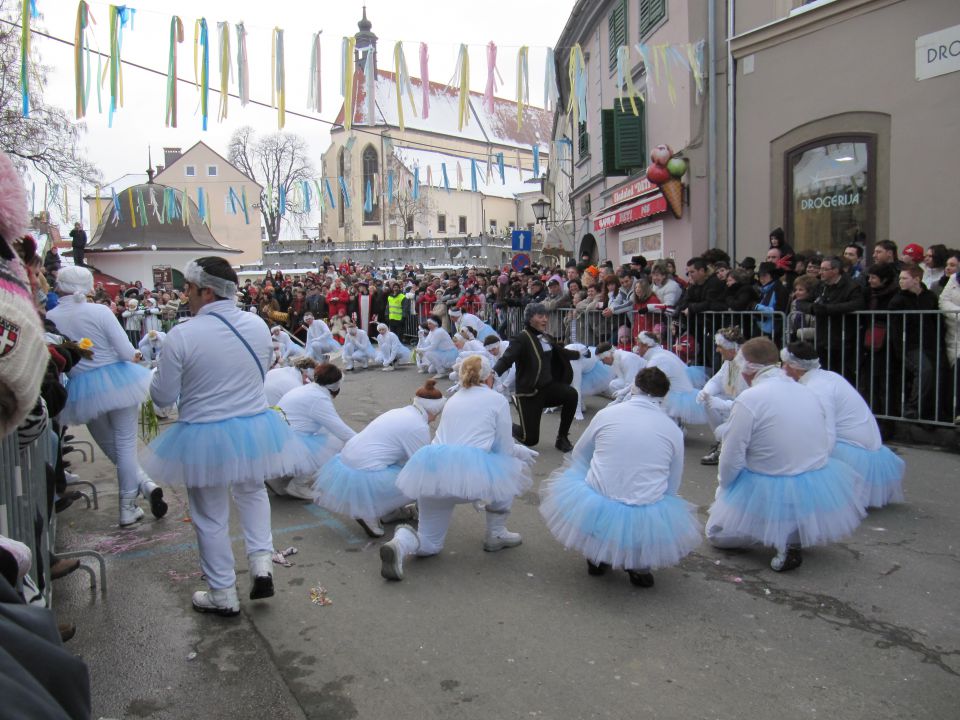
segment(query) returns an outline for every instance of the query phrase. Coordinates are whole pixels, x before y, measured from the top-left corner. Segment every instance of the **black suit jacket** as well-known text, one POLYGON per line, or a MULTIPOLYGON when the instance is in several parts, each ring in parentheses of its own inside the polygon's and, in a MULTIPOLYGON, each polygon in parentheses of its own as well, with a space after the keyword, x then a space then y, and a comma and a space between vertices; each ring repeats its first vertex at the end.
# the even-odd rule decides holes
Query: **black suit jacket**
MULTIPOLYGON (((532 327, 528 326, 518 334, 512 337, 506 351, 496 364, 493 370, 500 376, 516 363, 516 396, 521 397, 533 396, 542 384, 544 355, 538 334, 532 327)), ((560 343, 550 337, 550 374, 554 381, 568 384, 572 383, 573 375, 571 361, 580 357, 578 352, 567 349, 560 343)))

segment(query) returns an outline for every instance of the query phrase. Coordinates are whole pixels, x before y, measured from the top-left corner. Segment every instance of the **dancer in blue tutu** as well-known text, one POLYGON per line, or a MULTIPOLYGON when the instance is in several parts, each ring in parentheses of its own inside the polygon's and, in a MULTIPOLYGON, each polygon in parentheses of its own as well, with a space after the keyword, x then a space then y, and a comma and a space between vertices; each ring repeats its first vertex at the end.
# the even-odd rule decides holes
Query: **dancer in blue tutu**
POLYGON ((306 353, 317 362, 326 362, 332 354, 340 351, 341 347, 334 337, 327 324, 322 320, 316 319, 312 313, 308 312, 303 315, 302 322, 307 328, 307 335, 305 345, 306 353))
POLYGON ((602 575, 609 567, 626 570, 634 586, 650 587, 654 584, 653 569, 675 565, 703 541, 694 507, 677 495, 682 476, 684 452, 682 432, 659 406, 670 387, 668 377, 658 368, 646 368, 636 375, 630 400, 601 409, 576 444, 567 464, 553 473, 541 488, 540 512, 552 534, 566 547, 585 554, 590 575, 602 575))
POLYGON ((183 273, 192 318, 170 330, 150 390, 154 404, 162 408, 178 403, 179 420, 142 451, 141 463, 153 476, 186 485, 192 522, 197 534, 201 567, 210 589, 193 594, 193 608, 198 611, 234 617, 240 613, 229 527, 230 496, 238 511, 252 577, 251 599, 268 598, 274 594, 271 556, 273 552, 269 501, 264 482, 273 477, 306 475, 319 469, 308 448, 277 412, 268 407, 263 388, 264 376, 273 354, 270 332, 262 319, 236 307, 237 275, 225 259, 211 256, 189 262, 183 273))
POLYGON ((457 331, 464 327, 469 328, 476 339, 482 343, 489 337, 497 334, 495 330, 476 315, 469 313, 465 313, 459 308, 453 307, 448 310, 449 317, 454 324, 457 331))
POLYGON ((710 451, 699 460, 702 465, 717 465, 719 461, 724 423, 728 420, 735 398, 748 387, 742 375, 742 359, 738 351, 745 340, 739 326, 720 328, 714 336, 714 341, 723 361, 720 369, 703 387, 696 396, 696 402, 704 408, 708 422, 716 440, 710 451))
POLYGON ((775 344, 767 338, 753 338, 742 345, 743 375, 750 387, 736 398, 724 436, 718 471, 719 487, 707 521, 707 541, 719 548, 741 548, 755 545, 772 546, 777 552, 770 565, 777 573, 797 568, 802 562, 801 548, 834 542, 851 534, 865 515, 861 497, 863 479, 848 465, 830 457, 831 438, 822 404, 812 391, 783 374, 778 365, 779 355, 775 344), (801 430, 804 442, 796 441, 801 430))
POLYGON ((93 274, 85 267, 63 267, 58 275, 56 288, 59 295, 69 299, 48 312, 47 316, 65 336, 79 341, 85 337, 92 342, 93 359, 82 359, 69 373, 68 400, 58 419, 65 425, 86 424, 95 441, 116 466, 119 489, 119 526, 128 526, 140 520, 145 513, 137 504, 138 493, 149 501, 152 514, 161 519, 168 510, 162 491, 141 468, 137 461, 137 424, 140 404, 146 399, 152 373, 137 362, 142 358, 108 307, 87 301, 87 295, 93 293, 93 274))
MULTIPOLYGON (((287 392, 277 403, 277 407, 288 423, 308 448, 317 467, 321 467, 341 449, 346 443, 358 434, 340 418, 334 403, 340 392, 343 375, 340 369, 328 362, 315 367, 312 380, 287 392)), ((314 472, 288 478, 275 478, 267 480, 267 485, 278 494, 308 500, 313 500, 314 472)))
POLYGON ((419 512, 419 530, 403 525, 398 527, 392 540, 381 547, 381 575, 388 580, 402 580, 404 576, 404 559, 410 555, 429 556, 438 554, 442 549, 454 508, 459 504, 481 501, 486 506, 486 533, 483 545, 485 551, 492 552, 521 545, 521 535, 507 530, 506 525, 513 499, 527 490, 532 482, 528 466, 535 460, 537 453, 513 442, 509 402, 493 389, 492 369, 488 359, 478 354, 464 360, 460 373, 461 389, 446 403, 433 443, 418 450, 399 473, 396 486, 404 495, 417 500, 419 512))
POLYGON ((442 326, 440 319, 435 316, 430 316, 426 321, 427 333, 418 344, 418 353, 422 355, 425 361, 428 371, 436 373, 433 379, 444 379, 453 367, 458 355, 458 351, 452 340, 450 335, 442 326))
POLYGON ((609 367, 613 376, 605 391, 607 395, 619 401, 629 399, 637 373, 646 367, 646 362, 642 356, 636 352, 614 348, 610 342, 601 342, 596 346, 597 357, 601 363, 609 367))
POLYGON ((821 400, 827 415, 828 427, 836 435, 832 456, 850 465, 864 479, 864 506, 881 508, 888 503, 904 501, 902 486, 905 464, 903 460, 882 444, 882 439, 876 419, 861 395, 841 374, 821 369, 815 346, 806 342, 794 342, 780 352, 785 373, 808 388, 821 400))
POLYGON ((316 476, 316 481, 313 487, 315 503, 331 511, 347 515, 355 519, 370 537, 377 538, 384 535, 381 519, 388 515, 387 520, 412 519, 412 513, 404 508, 413 501, 397 488, 396 481, 401 468, 414 453, 430 442, 430 424, 439 416, 444 404, 442 393, 435 387, 436 381, 431 379, 418 389, 411 405, 387 411, 372 421, 359 433, 347 441, 340 453, 327 462, 316 476))
POLYGON ((670 381, 670 391, 662 404, 669 416, 683 424, 707 424, 708 420, 704 408, 697 403, 697 391, 692 382, 686 365, 677 355, 663 348, 658 334, 643 330, 637 337, 637 351, 646 363, 646 367, 658 367, 666 374, 670 381))
POLYGON ((382 365, 382 371, 393 371, 397 365, 408 355, 408 350, 404 347, 396 333, 392 332, 386 324, 378 323, 376 327, 377 331, 376 339, 378 346, 376 353, 376 361, 382 365))

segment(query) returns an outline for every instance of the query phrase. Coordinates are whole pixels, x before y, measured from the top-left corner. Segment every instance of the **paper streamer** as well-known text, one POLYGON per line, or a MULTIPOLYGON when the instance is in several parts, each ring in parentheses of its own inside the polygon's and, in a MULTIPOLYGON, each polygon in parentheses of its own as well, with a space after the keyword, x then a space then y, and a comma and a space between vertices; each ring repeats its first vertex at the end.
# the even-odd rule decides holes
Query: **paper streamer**
POLYGON ((540 176, 540 151, 539 144, 534 144, 532 147, 533 177, 538 179, 540 176))
POLYGON ((321 47, 320 38, 322 31, 313 34, 309 65, 308 101, 307 102, 308 109, 312 110, 317 113, 321 113, 321 47))
POLYGON ((30 26, 30 19, 38 16, 36 5, 36 0, 22 0, 21 25, 21 59, 20 80, 22 100, 22 117, 29 117, 30 113, 29 84, 29 62, 31 35, 30 26))
POLYGON ((327 195, 331 208, 336 209, 336 202, 335 198, 330 182, 328 178, 324 178, 324 184, 326 191, 327 195))
POLYGON ((117 224, 122 218, 121 207, 119 199, 115 189, 111 188, 113 209, 114 217, 114 223, 117 224))
POLYGON ((554 48, 548 47, 546 50, 544 83, 544 98, 543 102, 545 111, 555 111, 557 105, 559 94, 557 83, 554 48))
POLYGON ((108 69, 110 81, 110 106, 108 116, 108 126, 112 127, 113 113, 123 105, 123 85, 121 55, 122 43, 122 30, 129 22, 132 30, 132 22, 135 11, 124 6, 111 5, 109 12, 109 44, 110 48, 108 69))
POLYGON ((209 74, 209 43, 208 26, 204 17, 195 22, 194 45, 194 63, 195 85, 199 79, 200 99, 200 109, 202 121, 202 128, 205 132, 208 127, 209 74))
POLYGON ((186 226, 190 223, 190 201, 186 186, 181 195, 181 204, 183 225, 186 226))
POLYGON ((394 58, 398 122, 401 131, 405 130, 404 113, 403 109, 404 99, 404 93, 408 98, 412 111, 416 116, 416 109, 412 86, 403 50, 403 42, 396 42, 394 48, 394 58))
POLYGON ((177 16, 173 16, 170 23, 168 69, 167 76, 165 122, 165 126, 176 128, 178 111, 177 98, 177 45, 184 41, 184 32, 182 20, 177 16))
POLYGON ((388 171, 387 184, 387 188, 388 206, 392 206, 394 201, 394 174, 392 170, 388 171))
POLYGON ((364 71, 366 110, 365 114, 367 123, 371 126, 375 124, 376 84, 375 53, 370 49, 366 55, 364 71))
POLYGON ((496 66, 497 56, 497 47, 495 43, 491 41, 487 46, 487 77, 483 105, 487 111, 492 114, 495 108, 494 98, 497 85, 497 78, 498 74, 496 66))
POLYGON ((244 24, 241 22, 235 25, 237 40, 237 73, 238 93, 240 101, 242 107, 249 103, 249 67, 247 57, 246 30, 244 24))
POLYGON ((427 167, 426 184, 429 187, 433 187, 432 167, 428 165, 427 167))
POLYGON ((413 192, 412 198, 417 201, 420 197, 420 185, 419 166, 414 167, 413 192))
POLYGON ((643 43, 637 43, 635 48, 642 58, 644 66, 644 77, 647 96, 651 102, 656 102, 655 85, 653 74, 654 72, 654 64, 649 46, 643 43))
POLYGON ((427 119, 429 115, 430 97, 430 85, 428 67, 428 48, 427 44, 421 42, 419 47, 420 75, 422 90, 422 96, 421 115, 423 119, 427 119))
POLYGON ((351 203, 349 190, 344 178, 339 175, 338 180, 341 191, 343 195, 343 203, 345 208, 351 208, 351 203))
POLYGON ((477 162, 475 159, 471 159, 471 192, 478 192, 478 171, 477 162))
POLYGON ((228 22, 217 22, 218 34, 218 45, 220 81, 220 99, 218 120, 222 121, 227 118, 228 114, 229 84, 233 74, 231 58, 230 37, 230 26, 228 22))
POLYGON ((505 184, 505 170, 504 153, 499 151, 496 155, 498 170, 502 184, 505 184))
POLYGON ((127 190, 127 194, 129 206, 131 222, 132 227, 135 228, 137 227, 136 220, 136 216, 134 204, 133 193, 132 188, 131 190, 127 190))
POLYGON ((279 213, 281 217, 286 216, 287 206, 287 196, 286 189, 282 184, 278 190, 278 195, 279 213))
POLYGON ((442 180, 445 190, 449 193, 451 189, 447 170, 446 163, 442 162, 441 164, 442 180))
POLYGON ((461 165, 458 161, 456 164, 456 187, 458 191, 462 191, 463 178, 461 165))
POLYGON ((616 56, 616 77, 619 105, 620 103, 620 111, 624 112, 624 104, 623 89, 626 85, 627 94, 634 116, 639 116, 639 113, 635 98, 638 93, 633 83, 629 67, 629 48, 626 46, 622 46, 617 49, 616 56))
POLYGON ((369 214, 373 212, 373 193, 371 181, 367 178, 365 189, 365 195, 363 209, 364 213, 369 214))
POLYGON ((207 211, 206 195, 203 188, 198 188, 198 215, 201 222, 206 221, 207 211))
POLYGON ((353 56, 355 45, 355 37, 343 37, 341 56, 341 93, 343 97, 344 127, 348 131, 352 128, 353 116, 353 83, 354 79, 353 56))
POLYGON ((312 201, 310 185, 308 181, 304 180, 301 183, 302 207, 304 211, 308 213, 312 211, 312 201))
POLYGON ((521 46, 518 52, 517 61, 517 126, 519 130, 522 127, 523 117, 525 107, 529 104, 529 50, 528 46, 521 46))
POLYGON ((581 117, 586 118, 587 113, 586 104, 587 81, 586 74, 586 66, 581 45, 576 43, 570 50, 568 67, 570 88, 571 89, 567 112, 572 115, 575 130, 579 125, 581 117))
POLYGON ((75 115, 77 119, 85 118, 89 92, 91 69, 90 49, 87 29, 91 24, 95 24, 95 20, 90 12, 88 3, 83 0, 79 1, 75 29, 74 48, 75 90, 75 115))
POLYGON ((272 60, 271 87, 271 105, 278 109, 278 129, 282 130, 285 125, 285 109, 286 105, 285 90, 284 38, 284 31, 278 27, 274 27, 272 34, 272 50, 271 54, 272 60))
POLYGON ((459 88, 458 113, 458 130, 462 131, 463 127, 469 123, 469 80, 470 76, 469 65, 469 56, 468 49, 466 44, 461 43, 456 64, 456 68, 452 79, 448 86, 452 86, 456 80, 459 88))
POLYGON ((101 198, 101 187, 98 185, 96 185, 95 196, 95 203, 96 223, 94 223, 94 228, 99 223, 102 217, 103 213, 101 198))

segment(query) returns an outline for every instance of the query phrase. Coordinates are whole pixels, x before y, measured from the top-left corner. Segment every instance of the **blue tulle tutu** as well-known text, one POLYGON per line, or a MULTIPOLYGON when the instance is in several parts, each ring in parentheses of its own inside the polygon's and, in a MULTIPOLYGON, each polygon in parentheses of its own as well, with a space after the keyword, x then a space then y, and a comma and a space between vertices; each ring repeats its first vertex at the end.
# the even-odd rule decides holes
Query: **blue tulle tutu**
POLYGON ((441 351, 435 350, 427 351, 424 356, 438 371, 440 370, 452 368, 458 356, 459 352, 455 347, 450 349, 441 351), (441 363, 437 368, 437 362, 441 363))
POLYGON ((893 502, 904 502, 902 483, 905 467, 904 461, 884 445, 874 451, 864 449, 842 441, 838 441, 832 454, 837 459, 852 467, 864 479, 862 501, 866 507, 880 507, 893 502))
POLYGON ((397 488, 396 482, 402 466, 393 465, 377 470, 359 470, 346 465, 338 454, 325 464, 317 474, 313 489, 316 503, 328 510, 355 518, 378 518, 413 501, 397 488))
POLYGON ((656 568, 676 565, 682 558, 697 548, 702 540, 702 528, 695 515, 695 506, 674 495, 664 495, 659 501, 646 505, 631 505, 606 497, 588 485, 585 480, 587 469, 582 466, 567 466, 556 470, 542 486, 540 512, 553 536, 567 548, 579 551, 593 564, 607 563, 617 568, 631 569, 656 568))
POLYGON ((148 396, 152 375, 148 369, 136 363, 122 361, 83 372, 76 372, 70 376, 67 388, 68 396, 66 404, 58 417, 61 423, 67 425, 80 425, 108 412, 123 408, 140 405, 148 396))
POLYGON ((532 479, 525 464, 513 456, 490 452, 474 447, 455 445, 431 444, 421 448, 410 458, 397 478, 397 486, 406 496, 417 499, 422 497, 453 498, 491 502, 505 502, 521 494, 531 487, 532 479))
POLYGON ((275 410, 268 410, 254 415, 207 423, 176 422, 140 452, 140 464, 150 477, 172 484, 181 484, 192 487, 227 486, 237 484, 252 484, 279 477, 312 475, 321 465, 324 458, 315 456, 300 434, 292 430, 275 410))
POLYGON ((675 391, 671 390, 664 399, 663 404, 664 409, 670 417, 680 420, 687 424, 708 424, 708 416, 705 408, 696 402, 697 390, 684 391, 675 391))
POLYGON ((791 534, 798 530, 802 546, 826 544, 846 537, 856 529, 865 514, 862 498, 862 479, 849 465, 830 457, 825 467, 791 476, 770 476, 744 469, 729 487, 721 488, 710 510, 708 526, 722 526, 724 533, 748 537, 763 545, 781 549, 785 547, 791 534))
POLYGON ((688 378, 697 390, 702 389, 710 377, 705 366, 687 366, 686 370, 688 378))
POLYGON ((607 392, 610 382, 614 376, 612 368, 602 362, 598 362, 587 372, 582 374, 581 381, 581 392, 584 397, 599 395, 607 392))

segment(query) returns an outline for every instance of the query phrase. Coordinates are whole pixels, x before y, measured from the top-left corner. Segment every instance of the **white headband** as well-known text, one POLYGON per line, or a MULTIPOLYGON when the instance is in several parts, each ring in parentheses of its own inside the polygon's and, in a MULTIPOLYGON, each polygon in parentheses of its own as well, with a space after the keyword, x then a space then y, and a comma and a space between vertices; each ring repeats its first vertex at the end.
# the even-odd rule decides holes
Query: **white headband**
POLYGON ((659 342, 657 338, 648 332, 644 331, 639 334, 637 338, 637 342, 644 345, 648 347, 655 347, 659 345, 659 342))
POLYGON ((744 357, 741 369, 742 372, 756 375, 767 369, 775 369, 778 367, 776 363, 772 364, 756 363, 748 361, 744 357))
POLYGON ((317 383, 322 387, 326 388, 331 392, 336 392, 340 390, 341 384, 342 377, 341 380, 337 380, 336 382, 325 384, 317 383))
POLYGON ((740 346, 740 344, 728 339, 721 334, 717 334, 715 337, 715 343, 718 347, 729 350, 737 350, 740 346))
POLYGON ((596 358, 601 359, 613 356, 614 350, 611 346, 611 348, 603 352, 596 354, 596 358))
POLYGON ((441 397, 434 399, 415 396, 413 400, 413 405, 430 414, 439 414, 444 406, 447 399, 441 397))
POLYGON ((782 362, 804 372, 821 368, 819 358, 815 358, 807 360, 801 359, 791 353, 787 348, 782 348, 780 355, 782 362))
POLYGON ((226 298, 233 297, 238 291, 238 287, 236 283, 213 275, 208 273, 194 261, 190 261, 186 266, 183 273, 184 279, 199 288, 208 288, 212 290, 217 297, 226 298))

